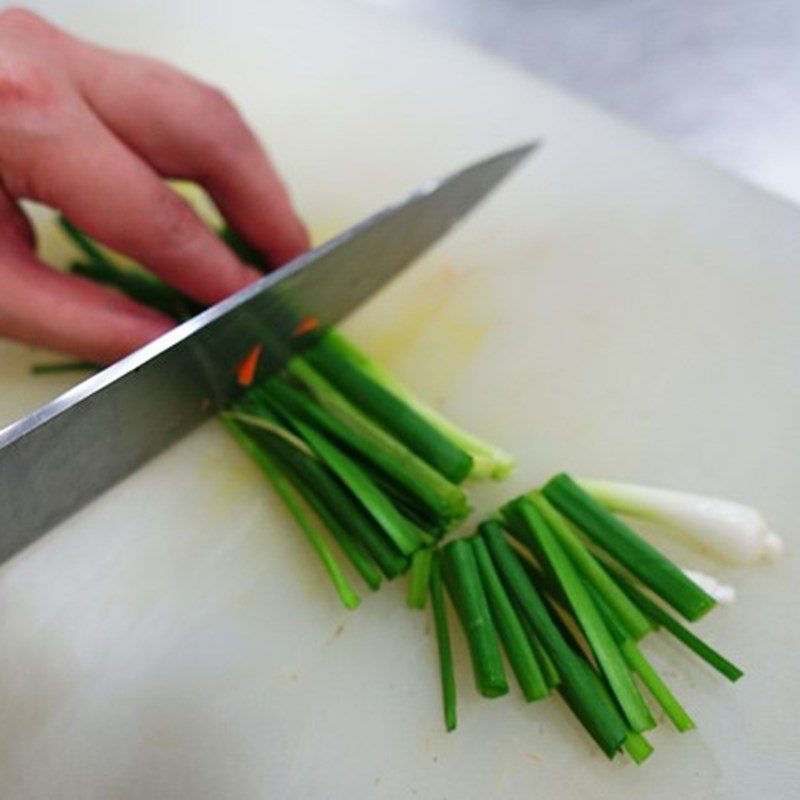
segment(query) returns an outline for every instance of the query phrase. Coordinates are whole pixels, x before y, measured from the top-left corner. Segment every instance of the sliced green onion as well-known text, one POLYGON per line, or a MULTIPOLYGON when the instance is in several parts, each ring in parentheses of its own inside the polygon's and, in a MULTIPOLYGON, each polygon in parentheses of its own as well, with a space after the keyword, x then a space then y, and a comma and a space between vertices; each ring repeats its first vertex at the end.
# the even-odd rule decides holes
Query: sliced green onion
POLYGON ((625 750, 636 764, 640 765, 654 752, 654 748, 646 738, 640 733, 633 731, 629 731, 628 735, 623 744, 625 750))
POLYGON ((371 427, 368 434, 362 433, 362 429, 343 422, 309 397, 278 378, 272 378, 265 383, 263 391, 297 416, 335 439, 341 444, 356 452, 406 489, 437 516, 448 519, 465 517, 469 509, 465 493, 461 488, 451 483, 391 436, 382 432, 377 437, 371 427))
POLYGON ((42 364, 35 364, 31 366, 30 371, 32 375, 41 375, 74 372, 94 372, 99 371, 101 367, 91 362, 79 361, 74 361, 70 362, 62 362, 42 364))
POLYGON ((282 424, 272 415, 261 409, 257 415, 234 409, 229 412, 222 412, 222 416, 225 416, 249 427, 253 427, 270 432, 284 439, 295 448, 312 459, 317 457, 305 441, 282 424))
POLYGON ((387 578, 392 578, 406 570, 407 562, 377 524, 347 490, 321 463, 306 455, 305 450, 294 447, 291 439, 276 434, 268 429, 256 428, 250 433, 253 439, 277 455, 299 478, 307 484, 318 498, 336 517, 340 525, 357 538, 361 542, 387 578))
MULTIPOLYGON (((529 702, 539 700, 549 694, 549 687, 521 622, 505 590, 483 539, 476 537, 470 540, 478 567, 483 587, 494 622, 515 675, 525 698, 529 702)), ((480 527, 490 526, 497 523, 487 522, 480 527)))
POLYGON ((585 585, 545 519, 530 499, 524 497, 513 501, 504 507, 504 513, 510 526, 535 538, 535 543, 542 552, 563 590, 576 619, 580 625, 604 674, 632 729, 639 732, 655 727, 655 722, 637 687, 613 637, 606 626, 585 585))
POLYGON ((456 690, 455 677, 447 615, 442 587, 440 555, 438 551, 434 551, 431 567, 430 584, 430 590, 438 650, 443 701, 443 708, 446 728, 448 732, 455 730, 457 723, 456 690))
POLYGON ((607 510, 576 484, 569 475, 563 473, 551 479, 544 488, 544 493, 551 502, 598 545, 610 554, 657 594, 690 621, 698 619, 714 607, 715 601, 691 580, 673 563, 607 510))
POLYGON ((734 683, 743 676, 744 672, 688 629, 679 621, 668 612, 648 597, 617 571, 613 575, 623 589, 648 617, 656 624, 664 628, 707 663, 734 683))
POLYGON ((415 528, 405 519, 386 496, 363 470, 316 429, 284 411, 283 414, 316 454, 339 478, 350 490, 364 507, 381 526, 392 541, 404 555, 412 555, 422 544, 422 540, 415 528))
POLYGON ((561 679, 552 659, 540 640, 525 614, 520 609, 518 603, 514 602, 514 605, 537 660, 549 689, 553 689, 561 683, 561 679))
POLYGON ((417 413, 406 403, 372 378, 349 359, 343 358, 336 348, 329 347, 327 334, 305 352, 305 358, 330 381, 352 400, 356 400, 360 408, 400 440, 410 449, 453 483, 459 483, 466 478, 472 468, 472 457, 453 443, 417 413))
POLYGON ((108 264, 108 260, 103 252, 95 242, 63 215, 58 215, 56 218, 58 224, 71 240, 93 264, 104 266, 108 264))
POLYGON ((650 693, 680 733, 695 728, 695 724, 661 677, 634 642, 627 640, 621 643, 620 647, 631 670, 638 674, 650 693))
POLYGON ((488 547, 496 567, 508 589, 514 597, 553 661, 561 679, 559 689, 573 711, 607 756, 612 759, 627 737, 626 726, 600 680, 588 664, 569 645, 553 620, 536 588, 529 578, 518 556, 507 542, 504 535, 495 528, 483 529, 481 534, 488 547))
POLYGON ((337 349, 341 355, 355 363, 374 380, 396 395, 447 438, 472 456, 474 462, 469 476, 476 478, 491 478, 499 480, 508 476, 513 470, 516 463, 514 457, 502 449, 483 440, 456 425, 450 420, 424 402, 387 370, 367 356, 336 330, 330 330, 328 334, 328 346, 337 349))
POLYGON ((594 586, 600 595, 619 617, 636 642, 653 629, 645 616, 620 588, 568 524, 565 518, 551 504, 541 492, 532 492, 527 496, 547 522, 551 530, 558 538, 560 544, 587 582, 594 586))
POLYGON ((658 523, 668 532, 679 535, 681 539, 727 563, 748 564, 763 559, 771 560, 780 555, 784 548, 782 539, 770 529, 761 513, 753 507, 719 498, 617 482, 580 479, 576 482, 587 492, 610 511, 658 523))
POLYGON ((282 474, 272 459, 237 423, 230 419, 224 419, 223 422, 239 444, 258 465, 270 481, 301 528, 305 533, 325 568, 343 604, 350 610, 357 608, 360 603, 360 598, 344 574, 337 560, 320 533, 306 514, 290 483, 282 474))
POLYGON ((445 582, 456 609, 469 646, 477 690, 486 698, 495 698, 508 693, 508 688, 501 653, 487 600, 483 590, 473 550, 468 540, 461 539, 450 543, 442 549, 443 571, 445 582))
POLYGON ((239 259, 245 263, 265 271, 268 265, 264 256, 254 247, 246 241, 232 228, 226 223, 218 232, 219 236, 237 256, 239 259))
POLYGON ((412 609, 424 609, 427 601, 433 552, 432 548, 427 547, 419 550, 412 556, 408 577, 407 606, 412 609))
POLYGON ((380 573, 373 562, 366 547, 340 521, 333 510, 328 507, 314 486, 310 485, 294 472, 289 464, 279 459, 279 462, 297 491, 331 534, 351 564, 372 591, 376 591, 380 586, 382 581, 380 573))
POLYGON ((661 707, 680 733, 695 728, 694 723, 669 688, 632 639, 621 620, 597 592, 594 587, 589 586, 590 593, 614 637, 630 670, 639 676, 651 695, 661 707))

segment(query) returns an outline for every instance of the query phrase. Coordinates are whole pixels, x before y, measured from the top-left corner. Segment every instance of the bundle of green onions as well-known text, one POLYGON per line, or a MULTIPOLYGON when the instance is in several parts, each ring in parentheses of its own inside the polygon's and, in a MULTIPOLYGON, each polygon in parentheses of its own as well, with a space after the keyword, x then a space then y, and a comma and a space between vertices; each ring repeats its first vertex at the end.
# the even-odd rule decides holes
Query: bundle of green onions
MULTIPOLYGON (((307 536, 345 607, 354 609, 361 600, 340 559, 348 561, 369 589, 376 590, 384 580, 407 574, 409 608, 422 609, 430 602, 438 647, 446 728, 456 728, 456 692, 446 597, 450 599, 468 643, 477 691, 489 699, 507 694, 506 660, 526 701, 542 700, 556 690, 609 759, 623 749, 639 764, 653 751, 643 734, 656 725, 646 693, 681 732, 694 728, 694 723, 640 649, 643 639, 660 627, 733 682, 743 672, 688 630, 673 612, 692 622, 714 608, 715 599, 611 512, 620 496, 632 507, 631 488, 580 481, 560 473, 541 488, 514 500, 478 526, 476 534, 445 543, 443 538, 466 518, 470 509, 463 483, 467 478, 503 478, 514 468, 511 456, 464 431, 434 411, 335 330, 317 331, 312 324, 303 334, 311 343, 279 373, 250 387, 220 419, 241 446, 261 468, 307 536)), ((84 255, 71 271, 111 286, 180 320, 197 312, 198 305, 144 272, 129 268, 63 219, 63 228, 84 255)), ((259 264, 258 257, 226 227, 220 234, 247 262, 259 264)), ((641 512, 643 490, 632 487, 641 512)), ((669 497, 673 514, 677 495, 669 497)))
POLYGON ((469 645, 477 691, 490 699, 509 692, 501 650, 505 655, 525 700, 543 700, 555 688, 609 759, 622 748, 639 764, 653 751, 643 734, 657 725, 640 685, 681 733, 694 728, 694 723, 641 650, 641 640, 660 626, 732 682, 743 676, 741 670, 696 636, 652 595, 690 622, 699 619, 715 606, 715 601, 674 564, 599 503, 569 475, 561 473, 544 486, 511 501, 479 526, 476 534, 447 543, 435 552, 429 587, 439 650, 446 723, 449 730, 457 724, 451 647, 441 586, 442 578, 469 645))

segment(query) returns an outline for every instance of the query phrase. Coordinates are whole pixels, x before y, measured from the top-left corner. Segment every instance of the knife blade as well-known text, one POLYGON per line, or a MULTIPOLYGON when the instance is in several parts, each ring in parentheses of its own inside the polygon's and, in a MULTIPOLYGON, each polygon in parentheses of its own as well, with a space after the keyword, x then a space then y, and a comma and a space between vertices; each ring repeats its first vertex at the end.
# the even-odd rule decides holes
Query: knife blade
POLYGON ((444 235, 537 147, 530 143, 486 159, 442 179, 428 183, 398 203, 387 208, 184 323, 138 351, 88 379, 29 416, 0 431, 0 562, 6 560, 202 423, 233 400, 239 390, 232 367, 258 342, 264 347, 258 373, 261 377, 280 368, 297 349, 293 335, 300 321, 313 316, 322 326, 337 323, 444 235))

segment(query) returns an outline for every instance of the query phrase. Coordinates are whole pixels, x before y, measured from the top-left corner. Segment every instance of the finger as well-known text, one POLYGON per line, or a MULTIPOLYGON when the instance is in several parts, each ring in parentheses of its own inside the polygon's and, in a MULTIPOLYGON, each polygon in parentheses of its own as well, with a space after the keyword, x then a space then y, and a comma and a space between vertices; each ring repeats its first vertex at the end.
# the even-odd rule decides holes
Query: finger
POLYGON ((94 363, 110 363, 142 346, 172 328, 172 321, 152 310, 138 304, 118 293, 74 276, 56 273, 37 260, 16 217, 20 212, 5 194, 0 193, 0 335, 35 345, 70 353, 94 363))
POLYGON ((30 141, 29 146, 18 151, 11 178, 5 179, 15 197, 30 197, 60 209, 79 227, 101 242, 136 259, 199 302, 213 303, 244 287, 260 275, 255 270, 245 267, 175 192, 168 188, 154 171, 122 143, 87 109, 82 108, 61 116, 59 131, 56 136, 30 141))
POLYGON ((158 62, 134 56, 122 56, 85 44, 75 62, 83 93, 94 110, 119 137, 164 175, 194 179, 209 191, 228 222, 251 244, 277 266, 293 258, 308 248, 308 236, 278 175, 256 137, 231 102, 220 92, 158 62))

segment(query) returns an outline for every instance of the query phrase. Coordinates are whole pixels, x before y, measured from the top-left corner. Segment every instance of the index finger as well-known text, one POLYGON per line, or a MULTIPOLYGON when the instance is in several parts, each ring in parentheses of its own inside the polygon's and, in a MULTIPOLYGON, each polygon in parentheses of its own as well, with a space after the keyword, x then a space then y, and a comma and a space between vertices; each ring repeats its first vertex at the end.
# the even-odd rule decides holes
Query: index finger
POLYGON ((10 171, 16 179, 9 185, 15 197, 30 197, 62 210, 71 220, 95 239, 132 257, 193 298, 207 304, 215 303, 257 279, 261 273, 242 264, 225 244, 195 215, 186 202, 167 186, 157 173, 121 142, 87 109, 84 113, 74 113, 58 127, 58 135, 42 142, 33 141, 19 153, 10 171))
POLYGON ((290 260, 308 248, 308 237, 304 226, 293 207, 287 191, 264 149, 236 108, 223 93, 161 63, 145 58, 114 53, 90 45, 82 45, 75 61, 82 91, 93 109, 116 134, 163 175, 193 179, 208 190, 228 222, 275 267, 290 260))

